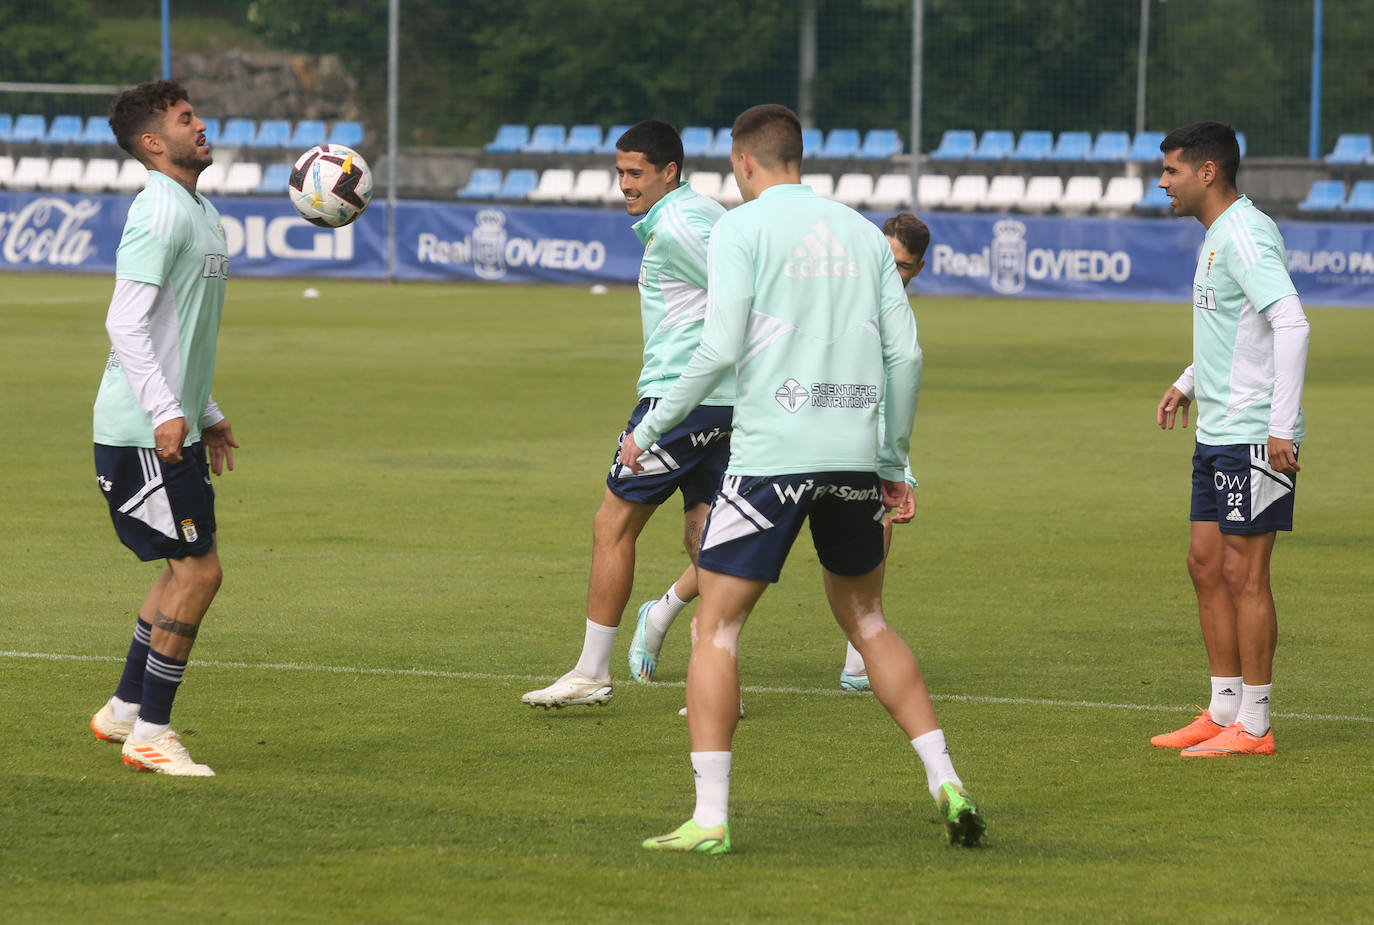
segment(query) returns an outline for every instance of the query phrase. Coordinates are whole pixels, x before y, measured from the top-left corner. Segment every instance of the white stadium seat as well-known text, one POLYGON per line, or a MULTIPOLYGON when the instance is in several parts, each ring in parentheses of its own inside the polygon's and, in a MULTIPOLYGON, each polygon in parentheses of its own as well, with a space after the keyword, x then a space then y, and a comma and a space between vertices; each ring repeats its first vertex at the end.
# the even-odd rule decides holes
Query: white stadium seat
POLYGON ((911 182, 909 174, 883 174, 875 182, 873 191, 868 200, 869 206, 874 209, 883 210, 896 210, 911 206, 911 182))
POLYGON ((721 191, 716 198, 720 203, 728 208, 741 204, 743 199, 733 172, 723 176, 721 191))
POLYGON ((224 183, 228 169, 224 161, 214 161, 202 171, 197 181, 197 191, 209 195, 217 195, 224 191, 224 183))
POLYGON ((825 198, 832 198, 834 190, 834 180, 830 174, 813 173, 811 174, 803 174, 800 179, 801 184, 810 186, 816 195, 825 198))
POLYGON ((598 203, 604 200, 612 183, 612 176, 609 170, 598 168, 587 168, 578 172, 571 192, 569 197, 571 201, 581 203, 598 203))
POLYGON ((80 180, 84 171, 84 164, 80 158, 70 157, 60 157, 54 159, 51 163, 48 175, 41 184, 44 189, 56 191, 67 191, 75 188, 80 180))
POLYGON ((952 181, 949 176, 941 174, 921 174, 918 181, 917 194, 918 203, 913 204, 920 210, 939 209, 947 203, 952 187, 952 181))
POLYGON ((1140 177, 1118 176, 1110 179, 1102 196, 1096 204, 1098 211, 1109 214, 1118 215, 1128 213, 1144 196, 1144 183, 1140 177))
POLYGON ((1034 213, 1046 213, 1057 205, 1063 193, 1063 181, 1057 176, 1033 176, 1027 181, 1025 192, 1021 202, 1021 207, 1024 211, 1034 213))
POLYGON ((1019 208, 1025 192, 1025 178, 1019 175, 1000 175, 992 178, 982 204, 982 208, 1002 212, 1008 212, 1019 208))
POLYGON ((874 185, 873 179, 869 174, 847 173, 841 175, 835 186, 833 198, 842 203, 856 209, 871 199, 874 185))
POLYGON ((250 193, 258 187, 262 180, 263 169, 260 164, 250 161, 239 161, 230 165, 225 175, 222 192, 229 195, 241 195, 250 193))
POLYGON ((1059 211, 1070 214, 1081 214, 1093 208, 1102 197, 1103 189, 1101 179, 1096 176, 1072 176, 1067 182, 1059 204, 1059 211))
POLYGON ((950 190, 946 205, 951 208, 967 211, 980 208, 984 201, 988 188, 988 179, 981 175, 962 175, 955 178, 950 190))
POLYGON ((0 157, 0 187, 8 188, 14 172, 15 165, 12 157, 5 155, 0 157))
POLYGON ((49 158, 33 156, 20 157, 10 181, 10 188, 18 190, 33 190, 41 187, 46 180, 50 167, 49 158))
POLYGON ((76 187, 79 191, 91 193, 114 189, 116 184, 119 171, 119 163, 111 158, 92 158, 86 162, 83 174, 76 187))
POLYGON ((116 189, 121 192, 136 192, 140 190, 146 185, 148 177, 148 171, 142 164, 132 158, 127 158, 121 164, 119 174, 116 181, 116 189))
POLYGON ((687 178, 690 186, 697 194, 713 199, 717 198, 722 186, 723 180, 722 176, 719 172, 705 171, 693 171, 687 178))
POLYGON ((571 194, 574 183, 574 172, 569 169, 557 168, 545 169, 541 174, 538 185, 529 195, 530 201, 543 202, 556 202, 566 200, 571 194))

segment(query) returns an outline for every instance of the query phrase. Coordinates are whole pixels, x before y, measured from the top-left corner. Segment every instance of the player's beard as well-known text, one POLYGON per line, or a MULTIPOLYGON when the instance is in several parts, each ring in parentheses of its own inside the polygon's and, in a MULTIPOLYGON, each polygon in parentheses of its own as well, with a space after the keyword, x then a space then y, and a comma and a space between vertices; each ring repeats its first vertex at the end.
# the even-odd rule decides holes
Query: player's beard
POLYGON ((184 169, 194 171, 197 175, 209 166, 213 160, 212 154, 208 152, 204 155, 200 155, 198 146, 190 146, 185 148, 177 148, 168 152, 169 160, 172 165, 184 169))

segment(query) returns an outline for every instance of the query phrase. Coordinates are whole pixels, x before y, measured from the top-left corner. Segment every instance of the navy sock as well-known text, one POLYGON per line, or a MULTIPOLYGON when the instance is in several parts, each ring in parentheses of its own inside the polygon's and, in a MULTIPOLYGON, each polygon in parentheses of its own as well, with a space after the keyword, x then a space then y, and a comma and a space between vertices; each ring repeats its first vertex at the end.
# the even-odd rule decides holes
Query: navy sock
POLYGON ((150 646, 151 625, 139 617, 127 655, 122 675, 116 690, 114 696, 127 703, 137 704, 142 702, 145 668, 150 646))
POLYGON ((187 662, 150 650, 147 656, 143 685, 143 697, 138 718, 148 723, 160 725, 169 724, 172 704, 181 681, 187 662))

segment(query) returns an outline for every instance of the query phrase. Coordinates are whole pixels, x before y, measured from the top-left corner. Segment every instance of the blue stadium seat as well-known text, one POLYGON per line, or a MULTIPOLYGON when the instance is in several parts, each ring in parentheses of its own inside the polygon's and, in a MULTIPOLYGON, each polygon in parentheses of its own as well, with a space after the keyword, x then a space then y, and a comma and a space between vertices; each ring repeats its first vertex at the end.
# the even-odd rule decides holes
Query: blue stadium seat
POLYGON ((303 119, 298 122, 290 136, 287 146, 298 151, 304 151, 317 145, 323 144, 331 141, 328 135, 325 122, 321 120, 303 119))
POLYGON ((535 126, 531 134, 529 142, 522 149, 524 153, 539 154, 550 154, 558 152, 564 143, 566 136, 566 128, 561 124, 541 124, 535 126))
POLYGON ((1092 146, 1092 137, 1089 132, 1075 131, 1060 132, 1051 156, 1055 160, 1085 160, 1088 156, 1092 146))
POLYGON ((823 145, 823 133, 821 129, 815 128, 804 128, 802 132, 803 144, 803 155, 804 159, 817 157, 823 145))
POLYGON ((877 160, 885 160, 901 154, 903 149, 903 143, 899 133, 895 130, 889 129, 872 129, 867 132, 857 155, 862 159, 877 160))
POLYGON ((1359 164, 1365 162, 1374 152, 1374 141, 1369 134, 1349 133, 1339 135, 1332 151, 1325 156, 1324 161, 1330 164, 1359 164))
POLYGON ((1169 197, 1166 192, 1152 183, 1147 185, 1142 198, 1133 208, 1140 212, 1159 212, 1170 209, 1169 197))
POLYGON ((494 168, 478 168, 473 171, 464 187, 458 190, 456 194, 459 199, 490 199, 499 195, 502 185, 502 170, 494 168))
POLYGON ((1312 185, 1306 198, 1298 204, 1297 208, 1301 211, 1308 212, 1318 212, 1333 211, 1339 209, 1344 205, 1346 198, 1345 183, 1341 180, 1316 180, 1312 185))
MULTIPOLYGON (((292 165, 278 163, 269 165, 265 170, 262 178, 258 185, 252 190, 252 194, 263 195, 280 195, 286 192, 292 169, 292 165)), ((314 145, 308 145, 304 147, 311 147, 314 145)))
POLYGON ((1367 213, 1374 212, 1374 180, 1360 180, 1355 182, 1345 203, 1339 207, 1342 211, 1367 213))
POLYGON ((484 145, 484 150, 489 153, 517 153, 523 150, 530 137, 529 127, 525 125, 505 124, 500 126, 494 139, 484 145))
POLYGON ((230 118, 224 124, 220 134, 219 143, 221 147, 239 147, 251 145, 257 133, 256 121, 248 118, 230 118))
POLYGON ((361 122, 352 120, 339 120, 334 122, 328 134, 328 139, 331 143, 343 145, 355 149, 364 142, 364 129, 361 122))
POLYGON ((939 146, 928 155, 934 160, 962 160, 970 157, 976 146, 976 136, 974 132, 963 130, 946 130, 942 135, 939 146))
POLYGON ((1143 131, 1136 134, 1127 156, 1127 160, 1139 163, 1155 163, 1163 161, 1163 154, 1158 147, 1166 135, 1161 132, 1153 132, 1143 131))
POLYGON ((291 139, 291 125, 288 119, 263 119, 260 124, 258 132, 250 146, 257 148, 268 149, 287 148, 291 139))
POLYGON ((1005 130, 989 130, 983 132, 975 149, 969 157, 976 160, 999 160, 1009 157, 1015 146, 1013 133, 1005 130))
POLYGON ((45 137, 46 143, 56 145, 74 144, 79 142, 84 128, 84 123, 82 117, 75 115, 56 115, 53 120, 45 137))
POLYGON ((44 116, 36 114, 23 114, 16 117, 10 136, 10 141, 19 144, 41 142, 46 134, 46 120, 44 116))
POLYGON ((680 134, 683 146, 684 157, 703 157, 707 155, 714 140, 715 133, 713 129, 705 126, 687 126, 682 129, 680 134))
POLYGON ((598 125, 580 124, 571 127, 562 148, 562 153, 569 154, 592 154, 599 149, 603 141, 602 129, 598 125))
MULTIPOLYGON (((83 137, 83 142, 90 144, 113 140, 113 134, 106 120, 102 117, 92 117, 87 123, 83 137), (98 137, 98 131, 103 131, 104 138, 98 137)), ((219 145, 220 120, 213 117, 205 118, 201 118, 206 127, 205 131, 207 143, 213 147, 219 145)))
POLYGON ((1021 133, 1015 147, 1010 155, 1011 159, 1024 161, 1033 160, 1043 160, 1049 158, 1053 149, 1054 141, 1053 134, 1048 131, 1028 130, 1021 133))
POLYGON ((499 199, 522 200, 527 198, 530 192, 536 188, 538 183, 538 172, 532 169, 521 168, 508 171, 498 194, 499 199))
POLYGON ((830 130, 826 136, 824 145, 820 153, 820 157, 828 159, 846 159, 856 157, 860 146, 860 135, 857 129, 838 128, 830 130))
POLYGON ((1241 132, 1235 132, 1241 157, 1243 158, 1247 156, 1246 136, 1241 132))
POLYGON ((621 136, 633 126, 626 124, 617 124, 612 126, 607 130, 604 141, 596 153, 614 156, 617 150, 616 145, 621 136))
POLYGON ((1104 131, 1099 133, 1089 154, 1089 160, 1101 162, 1125 161, 1131 149, 1131 141, 1129 133, 1120 131, 1104 131))
POLYGON ((707 156, 717 158, 729 158, 733 144, 732 127, 724 127, 716 130, 715 136, 707 156))
POLYGON ((13 119, 11 115, 7 113, 0 113, 0 142, 8 142, 13 128, 13 119))

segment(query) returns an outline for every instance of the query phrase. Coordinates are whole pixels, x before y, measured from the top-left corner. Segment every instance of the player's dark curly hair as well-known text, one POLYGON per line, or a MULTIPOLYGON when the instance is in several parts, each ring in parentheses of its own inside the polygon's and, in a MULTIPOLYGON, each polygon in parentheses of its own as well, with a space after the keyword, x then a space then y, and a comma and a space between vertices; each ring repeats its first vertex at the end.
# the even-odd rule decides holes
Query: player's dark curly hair
POLYGON ((899 212, 886 220, 881 227, 885 236, 896 239, 908 252, 918 260, 923 259, 930 242, 931 236, 928 226, 911 212, 899 212))
POLYGON ((684 154, 681 138, 676 129, 667 123, 657 120, 645 120, 633 126, 621 135, 615 144, 618 151, 639 153, 659 171, 663 171, 670 162, 677 165, 677 181, 683 178, 684 154))
POLYGON ((1160 144, 1161 153, 1180 150, 1179 158, 1195 170, 1208 160, 1212 161, 1218 169, 1220 179, 1234 189, 1240 164, 1239 144, 1232 126, 1213 121, 1200 121, 1176 129, 1168 134, 1160 144))
POLYGON ((122 93, 113 103, 109 120, 109 124, 120 147, 140 162, 147 163, 139 139, 157 117, 177 102, 189 99, 187 92, 178 82, 170 80, 159 80, 138 85, 122 93))

